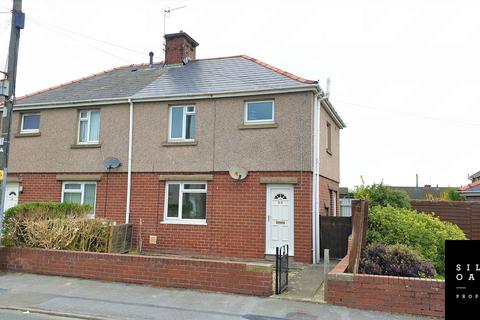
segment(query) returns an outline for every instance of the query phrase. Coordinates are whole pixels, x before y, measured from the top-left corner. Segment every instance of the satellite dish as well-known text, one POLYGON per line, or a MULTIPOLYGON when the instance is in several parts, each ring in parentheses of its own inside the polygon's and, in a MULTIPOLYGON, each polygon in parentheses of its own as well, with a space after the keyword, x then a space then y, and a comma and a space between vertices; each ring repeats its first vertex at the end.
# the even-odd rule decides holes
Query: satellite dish
POLYGON ((114 169, 119 167, 120 165, 121 167, 121 163, 119 159, 113 157, 109 157, 105 159, 104 162, 103 161, 106 170, 114 169))
POLYGON ((247 169, 240 167, 232 167, 229 169, 229 173, 232 178, 236 180, 242 180, 246 178, 248 174, 248 173, 247 169))

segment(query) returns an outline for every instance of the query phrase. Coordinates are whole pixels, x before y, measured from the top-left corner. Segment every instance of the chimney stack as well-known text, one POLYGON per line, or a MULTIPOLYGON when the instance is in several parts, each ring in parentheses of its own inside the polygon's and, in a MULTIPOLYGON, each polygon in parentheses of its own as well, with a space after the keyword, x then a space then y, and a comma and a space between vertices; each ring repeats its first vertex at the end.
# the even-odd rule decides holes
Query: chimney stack
POLYGON ((194 60, 196 56, 196 48, 199 44, 185 32, 181 31, 180 32, 171 34, 165 34, 165 64, 177 64, 181 63, 186 64, 191 60, 194 60))

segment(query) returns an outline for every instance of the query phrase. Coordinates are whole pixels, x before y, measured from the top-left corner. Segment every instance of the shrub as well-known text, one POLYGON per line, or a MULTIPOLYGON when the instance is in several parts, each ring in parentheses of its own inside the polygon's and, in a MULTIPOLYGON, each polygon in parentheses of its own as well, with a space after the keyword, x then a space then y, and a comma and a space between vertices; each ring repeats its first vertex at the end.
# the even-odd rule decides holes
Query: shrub
POLYGON ((369 210, 367 241, 369 244, 380 243, 388 245, 403 244, 420 253, 423 258, 433 262, 438 273, 444 274, 444 266, 445 240, 449 239, 456 240, 462 240, 466 239, 464 232, 457 226, 448 222, 442 221, 432 214, 419 213, 413 210, 400 208, 395 208, 390 206, 384 207, 376 206, 369 210))
POLYGON ((363 254, 359 269, 361 273, 381 275, 396 276, 431 278, 436 276, 435 268, 432 262, 424 260, 417 252, 404 245, 400 245, 400 244, 388 246, 381 244, 373 244, 366 247, 363 254))
POLYGON ((91 210, 90 206, 71 203, 52 203, 54 202, 41 203, 40 202, 23 204, 12 208, 6 211, 3 228, 4 232, 4 236, 1 243, 6 246, 20 246, 50 249, 57 249, 87 251, 105 252, 107 249, 107 245, 109 234, 110 222, 94 219, 89 219, 87 215, 91 210))
POLYGON ((439 197, 436 197, 431 194, 427 194, 426 197, 427 200, 446 201, 466 201, 465 197, 460 194, 457 189, 453 188, 448 188, 447 190, 442 193, 439 197))
POLYGON ((367 200, 370 207, 379 206, 385 206, 389 205, 393 207, 402 208, 409 208, 411 207, 409 198, 406 192, 391 189, 384 186, 381 182, 380 184, 366 185, 364 184, 361 186, 356 187, 354 195, 356 199, 360 199, 367 200))

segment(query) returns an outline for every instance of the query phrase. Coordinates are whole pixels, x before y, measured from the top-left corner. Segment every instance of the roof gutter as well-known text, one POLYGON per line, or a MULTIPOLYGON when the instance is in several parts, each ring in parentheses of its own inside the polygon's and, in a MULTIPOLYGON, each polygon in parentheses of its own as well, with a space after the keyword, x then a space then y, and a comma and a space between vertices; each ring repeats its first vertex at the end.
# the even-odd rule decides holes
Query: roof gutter
POLYGON ((275 89, 251 91, 234 91, 203 94, 195 94, 173 95, 159 97, 143 98, 127 97, 111 99, 97 99, 48 103, 23 104, 18 103, 14 109, 14 111, 48 109, 76 107, 85 106, 110 105, 121 103, 129 103, 130 100, 134 102, 152 102, 173 101, 197 99, 227 98, 229 97, 246 96, 267 95, 272 94, 289 93, 311 91, 317 93, 319 92, 319 88, 317 84, 309 84, 309 85, 290 87, 275 89))

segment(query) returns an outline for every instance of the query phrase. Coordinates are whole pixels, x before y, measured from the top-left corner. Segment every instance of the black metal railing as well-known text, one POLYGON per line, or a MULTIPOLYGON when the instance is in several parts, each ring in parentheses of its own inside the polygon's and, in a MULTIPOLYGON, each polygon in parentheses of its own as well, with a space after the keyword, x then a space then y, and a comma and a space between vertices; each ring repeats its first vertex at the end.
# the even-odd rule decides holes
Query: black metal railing
POLYGON ((284 245, 280 247, 276 247, 276 274, 275 289, 275 293, 278 294, 282 293, 288 286, 288 279, 289 263, 288 259, 289 255, 289 245, 284 245))

